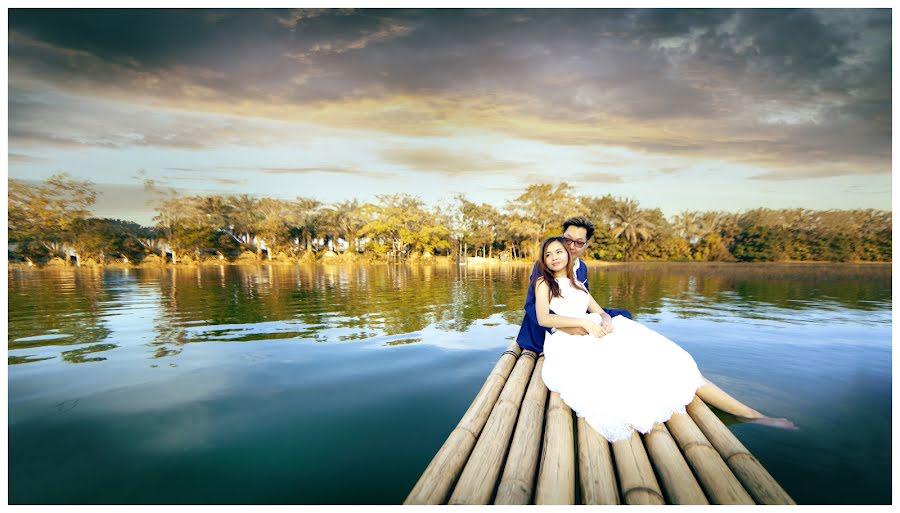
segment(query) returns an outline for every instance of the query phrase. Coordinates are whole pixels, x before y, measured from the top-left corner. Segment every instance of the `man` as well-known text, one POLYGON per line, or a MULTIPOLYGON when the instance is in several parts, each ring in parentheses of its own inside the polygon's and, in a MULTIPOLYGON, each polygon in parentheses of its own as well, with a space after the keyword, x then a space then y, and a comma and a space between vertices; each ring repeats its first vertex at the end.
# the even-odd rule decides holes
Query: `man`
MULTIPOLYGON (((588 280, 588 271, 585 263, 580 260, 580 256, 584 253, 594 232, 594 225, 584 217, 573 217, 565 221, 562 226, 566 249, 574 260, 573 271, 577 280, 589 291, 588 280)), ((551 330, 538 325, 535 310, 535 298, 534 287, 529 286, 525 307, 525 317, 516 340, 517 344, 523 349, 527 349, 540 354, 543 350, 545 334, 551 330)), ((609 317, 604 317, 604 325, 608 325, 610 318, 619 314, 630 319, 632 314, 626 310, 604 309, 609 317)), ((587 331, 582 328, 555 328, 573 335, 588 335, 587 331)), ((536 263, 531 274, 529 284, 535 280, 538 272, 536 263)))

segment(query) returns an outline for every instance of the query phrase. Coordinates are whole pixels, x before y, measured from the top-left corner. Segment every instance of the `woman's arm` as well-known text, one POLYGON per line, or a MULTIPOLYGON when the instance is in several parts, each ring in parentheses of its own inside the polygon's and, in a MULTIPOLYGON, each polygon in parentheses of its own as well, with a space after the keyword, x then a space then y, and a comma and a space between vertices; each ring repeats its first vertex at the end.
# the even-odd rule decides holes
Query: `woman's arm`
POLYGON ((601 315, 602 322, 602 326, 610 332, 613 330, 612 323, 612 319, 610 315, 602 309, 599 305, 589 293, 590 303, 589 301, 588 312, 591 313, 597 313, 601 315))
POLYGON ((541 277, 535 282, 535 309, 538 323, 542 326, 548 328, 562 328, 579 327, 583 328, 593 335, 597 336, 601 336, 605 333, 599 325, 589 319, 563 316, 551 313, 549 305, 550 301, 550 291, 549 287, 541 277))

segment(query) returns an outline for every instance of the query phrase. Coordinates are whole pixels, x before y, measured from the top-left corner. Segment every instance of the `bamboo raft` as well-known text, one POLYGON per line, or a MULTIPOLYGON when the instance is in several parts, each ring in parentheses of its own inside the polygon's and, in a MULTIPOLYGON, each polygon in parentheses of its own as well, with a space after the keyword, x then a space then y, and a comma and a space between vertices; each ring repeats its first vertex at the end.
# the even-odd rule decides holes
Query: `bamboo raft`
POLYGON ((610 444, 564 404, 557 393, 550 393, 540 376, 544 357, 511 344, 501 357, 456 428, 450 434, 407 497, 403 504, 489 504, 512 505, 537 504, 796 504, 793 500, 698 396, 686 408, 688 414, 677 414, 664 424, 657 424, 649 434, 632 433, 632 438, 610 444))

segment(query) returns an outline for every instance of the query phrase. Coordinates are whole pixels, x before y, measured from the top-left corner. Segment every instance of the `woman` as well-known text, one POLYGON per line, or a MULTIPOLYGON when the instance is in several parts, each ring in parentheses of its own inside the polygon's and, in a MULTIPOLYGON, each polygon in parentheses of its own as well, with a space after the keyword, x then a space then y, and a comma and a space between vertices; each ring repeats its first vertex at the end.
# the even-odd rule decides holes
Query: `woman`
POLYGON ((539 324, 547 328, 583 327, 590 335, 575 336, 559 331, 547 334, 544 346, 543 380, 550 390, 560 393, 562 400, 599 433, 611 442, 628 438, 634 429, 647 434, 656 422, 665 422, 675 413, 683 413, 696 393, 706 402, 743 419, 784 427, 794 427, 788 420, 769 418, 735 400, 704 379, 691 356, 677 345, 660 334, 622 316, 610 318, 577 280, 573 277, 571 260, 561 237, 553 237, 544 242, 538 262, 540 272, 532 284, 535 288, 536 315, 539 324))

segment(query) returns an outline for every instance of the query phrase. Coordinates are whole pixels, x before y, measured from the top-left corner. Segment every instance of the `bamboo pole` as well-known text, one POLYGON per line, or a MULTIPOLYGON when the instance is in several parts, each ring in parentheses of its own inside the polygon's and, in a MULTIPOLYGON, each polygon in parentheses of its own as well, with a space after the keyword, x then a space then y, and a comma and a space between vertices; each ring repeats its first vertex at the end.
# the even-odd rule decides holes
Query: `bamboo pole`
POLYGON ((523 397, 535 364, 536 354, 530 351, 523 351, 507 381, 493 409, 449 499, 448 504, 488 504, 494 491, 497 480, 507 453, 523 397))
POLYGON ((796 503, 761 464, 719 419, 699 397, 695 397, 693 401, 687 406, 687 412, 734 473, 737 478, 758 504, 796 505, 796 503))
POLYGON ((557 392, 551 392, 547 411, 546 426, 540 466, 535 495, 535 503, 540 505, 545 504, 552 504, 573 505, 575 498, 575 467, 574 438, 572 412, 557 392))
POLYGON ((542 380, 542 369, 545 357, 539 356, 533 372, 519 414, 509 452, 500 482, 497 489, 495 504, 504 505, 522 505, 529 504, 533 495, 535 478, 540 453, 548 391, 542 380))
POLYGON ((675 413, 666 424, 671 434, 677 442, 687 461, 693 470, 711 503, 716 504, 754 504, 752 499, 722 459, 718 452, 714 449, 701 431, 687 414, 681 413, 675 413))
POLYGON ((502 355, 456 428, 451 433, 423 473, 403 504, 440 504, 445 501, 471 452, 480 433, 521 351, 514 341, 502 355))
POLYGON ((657 423, 649 433, 642 436, 653 467, 665 493, 667 503, 679 505, 688 504, 709 504, 701 488, 671 435, 663 423, 657 423))
POLYGON ((629 505, 660 505, 665 504, 662 493, 655 477, 648 457, 638 434, 634 431, 629 438, 612 443, 612 449, 621 487, 622 502, 629 505))
POLYGON ((578 417, 577 426, 579 480, 582 503, 590 505, 598 504, 607 505, 619 505, 619 496, 609 443, 587 423, 583 417, 578 417))

